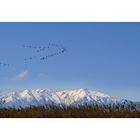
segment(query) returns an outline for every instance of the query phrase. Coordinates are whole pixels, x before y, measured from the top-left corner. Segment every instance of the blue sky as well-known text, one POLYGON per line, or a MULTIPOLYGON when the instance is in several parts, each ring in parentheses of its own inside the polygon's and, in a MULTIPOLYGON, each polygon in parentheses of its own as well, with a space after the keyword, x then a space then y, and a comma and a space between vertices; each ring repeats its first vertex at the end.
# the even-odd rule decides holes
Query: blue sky
POLYGON ((114 96, 126 98, 136 100, 140 100, 140 30, 140 23, 0 23, 0 61, 4 63, 8 63, 11 65, 8 67, 0 67, 0 88, 43 88, 66 89, 70 89, 87 88, 104 92, 114 96), (50 58, 46 61, 33 60, 32 62, 24 63, 24 58, 34 55, 36 55, 34 51, 30 49, 22 48, 22 45, 42 46, 46 46, 50 42, 58 44, 63 44, 63 46, 67 48, 67 51, 63 54, 56 56, 50 58))

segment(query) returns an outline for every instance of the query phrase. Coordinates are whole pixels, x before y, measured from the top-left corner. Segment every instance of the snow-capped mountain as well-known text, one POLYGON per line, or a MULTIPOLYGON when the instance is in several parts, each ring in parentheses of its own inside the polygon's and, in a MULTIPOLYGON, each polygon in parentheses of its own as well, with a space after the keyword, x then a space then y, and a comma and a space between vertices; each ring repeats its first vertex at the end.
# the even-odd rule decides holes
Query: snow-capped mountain
POLYGON ((6 95, 1 96, 0 99, 0 108, 16 108, 16 109, 20 108, 24 108, 32 106, 40 106, 47 105, 52 106, 67 107, 72 106, 76 107, 80 106, 93 105, 105 106, 110 105, 112 106, 117 105, 123 105, 125 106, 130 105, 134 105, 137 110, 140 110, 140 103, 131 101, 124 99, 120 99, 112 97, 103 93, 86 89, 73 90, 57 91, 52 90, 48 89, 35 89, 37 90, 33 90, 15 91, 10 93, 6 95))

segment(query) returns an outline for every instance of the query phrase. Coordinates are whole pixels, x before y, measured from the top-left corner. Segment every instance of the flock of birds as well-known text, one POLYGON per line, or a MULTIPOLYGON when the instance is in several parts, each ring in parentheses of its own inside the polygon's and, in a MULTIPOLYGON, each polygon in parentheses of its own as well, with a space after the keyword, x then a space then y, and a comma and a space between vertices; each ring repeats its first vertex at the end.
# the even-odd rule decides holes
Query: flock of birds
POLYGON ((45 60, 46 60, 50 57, 52 57, 56 56, 61 55, 61 54, 66 52, 66 47, 65 49, 62 45, 58 45, 53 43, 50 43, 46 46, 38 46, 40 47, 29 45, 23 45, 22 47, 24 48, 33 49, 37 54, 33 56, 27 57, 29 58, 24 58, 24 60, 25 62, 30 61, 36 58, 37 58, 42 61, 45 60), (50 53, 48 53, 50 49, 56 50, 50 53), (41 57, 42 53, 44 53, 43 56, 42 55, 41 57))
MULTIPOLYGON (((31 60, 37 59, 41 61, 44 61, 51 57, 57 56, 62 54, 66 52, 66 48, 65 48, 61 45, 60 45, 53 43, 49 43, 48 45, 44 46, 37 46, 27 45, 23 45, 22 48, 27 49, 31 49, 35 52, 33 56, 30 56, 26 58, 24 58, 24 62, 33 61, 31 60), (49 51, 49 50, 53 50, 54 51, 49 51), (48 53, 49 52, 51 53, 48 53)), ((7 63, 0 62, 0 68, 3 67, 9 67, 10 65, 11 64, 7 63)))

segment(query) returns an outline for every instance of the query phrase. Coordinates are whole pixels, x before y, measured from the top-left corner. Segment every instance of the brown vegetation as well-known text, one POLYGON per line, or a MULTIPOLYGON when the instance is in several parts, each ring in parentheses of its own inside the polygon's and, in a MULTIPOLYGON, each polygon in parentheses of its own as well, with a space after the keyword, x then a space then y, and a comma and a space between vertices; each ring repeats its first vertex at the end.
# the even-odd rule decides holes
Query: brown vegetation
POLYGON ((109 107, 105 107, 93 106, 86 106, 88 107, 82 106, 77 108, 71 107, 67 108, 53 107, 47 107, 41 106, 43 107, 32 107, 24 109, 0 109, 0 117, 3 118, 140 118, 140 112, 135 110, 131 111, 130 112, 130 108, 126 108, 114 107, 113 108, 108 106, 109 107))

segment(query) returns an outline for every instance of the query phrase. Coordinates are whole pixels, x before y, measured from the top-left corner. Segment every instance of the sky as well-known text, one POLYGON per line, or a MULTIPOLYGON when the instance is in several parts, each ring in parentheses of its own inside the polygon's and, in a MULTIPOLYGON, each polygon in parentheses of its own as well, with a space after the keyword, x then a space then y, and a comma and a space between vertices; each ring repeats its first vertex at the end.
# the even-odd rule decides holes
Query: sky
MULTIPOLYGON (((2 63, 11 64, 8 66, 0 66, 0 89, 11 89, 9 88, 17 89, 42 88, 49 88, 61 90, 70 89, 88 88, 88 89, 100 91, 116 97, 120 97, 138 101, 140 101, 140 23, 0 23, 0 62, 2 63), (22 47, 23 45, 40 46, 47 46, 49 42, 58 44, 62 44, 67 50, 66 52, 57 56, 51 57, 44 61, 40 61, 39 59, 35 59, 31 61, 25 62, 24 59, 33 56, 38 56, 38 54, 32 49, 22 47)), ((52 52, 58 51, 55 48, 52 52)), ((48 51, 44 53, 50 53, 48 49, 48 51)), ((39 54, 44 55, 46 54, 39 54)))

